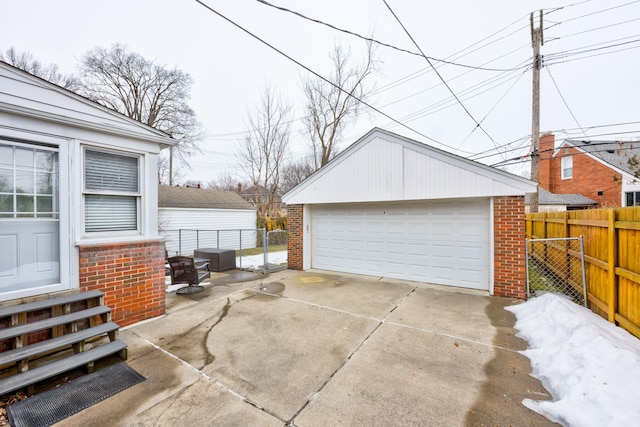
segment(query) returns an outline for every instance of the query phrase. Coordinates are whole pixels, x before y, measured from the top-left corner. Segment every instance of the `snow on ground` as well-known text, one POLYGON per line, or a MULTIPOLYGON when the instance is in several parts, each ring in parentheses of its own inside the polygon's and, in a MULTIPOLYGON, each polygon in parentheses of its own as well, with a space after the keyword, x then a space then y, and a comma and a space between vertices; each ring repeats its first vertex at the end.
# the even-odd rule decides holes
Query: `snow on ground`
POLYGON ((516 327, 519 331, 518 335, 529 343, 528 349, 522 352, 531 362, 534 377, 538 378, 553 397, 553 401, 536 401, 529 399, 523 400, 524 405, 554 421, 566 426, 617 426, 640 426, 640 340, 585 308, 555 294, 545 294, 519 305, 508 307, 517 317, 516 327))
MULTIPOLYGON (((264 264, 264 254, 259 254, 257 255, 247 256, 243 256, 241 261, 239 256, 236 259, 236 265, 238 268, 255 270, 256 269, 261 269, 264 264)), ((268 252, 268 263, 277 265, 287 262, 287 251, 280 251, 276 252, 268 252)))
MULTIPOLYGON (((252 270, 261 270, 264 264, 264 254, 257 254, 259 255, 243 256, 241 260, 240 257, 236 257, 236 264, 237 268, 252 270)), ((280 251, 276 252, 270 252, 268 255, 268 263, 271 265, 278 265, 287 262, 287 251, 280 251)), ((166 292, 173 292, 180 288, 185 286, 184 284, 172 285, 170 276, 166 276, 166 292)))

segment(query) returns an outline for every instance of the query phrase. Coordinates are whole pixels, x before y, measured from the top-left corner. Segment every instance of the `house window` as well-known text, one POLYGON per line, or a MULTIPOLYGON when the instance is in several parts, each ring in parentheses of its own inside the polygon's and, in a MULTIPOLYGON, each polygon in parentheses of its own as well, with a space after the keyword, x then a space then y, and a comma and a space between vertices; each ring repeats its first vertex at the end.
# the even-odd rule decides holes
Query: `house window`
POLYGON ((85 232, 106 232, 135 231, 139 230, 140 219, 138 215, 141 197, 140 190, 140 156, 120 154, 86 148, 84 152, 84 218, 85 232))
POLYGON ((561 178, 564 179, 571 179, 573 174, 572 169, 573 164, 572 160, 572 156, 568 156, 566 157, 562 157, 561 160, 561 178))
POLYGON ((640 192, 627 192, 626 194, 625 192, 626 200, 626 206, 640 206, 640 192))

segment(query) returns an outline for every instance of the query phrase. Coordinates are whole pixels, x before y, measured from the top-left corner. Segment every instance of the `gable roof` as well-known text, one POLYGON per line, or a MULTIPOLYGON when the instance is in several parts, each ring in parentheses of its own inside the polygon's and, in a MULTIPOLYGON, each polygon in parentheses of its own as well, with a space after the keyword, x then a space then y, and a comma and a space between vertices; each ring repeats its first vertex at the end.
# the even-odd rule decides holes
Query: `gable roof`
POLYGON ((101 105, 66 89, 0 61, 0 112, 43 120, 48 122, 114 134, 156 143, 166 146, 174 145, 178 143, 167 134, 163 132, 101 105))
MULTIPOLYGON (((538 203, 541 205, 557 205, 576 206, 592 206, 597 205, 597 202, 587 197, 580 194, 554 194, 539 186, 539 199, 538 203)), ((530 204, 530 195, 528 192, 525 196, 525 204, 530 204)))
POLYGON ((629 159, 635 156, 638 161, 640 161, 640 141, 595 141, 573 140, 566 140, 556 151, 555 155, 560 148, 564 148, 570 145, 586 153, 593 158, 609 166, 627 174, 634 175, 637 171, 632 170, 629 164, 629 159))
POLYGON ((256 210, 253 206, 236 193, 229 191, 206 189, 191 187, 173 187, 160 185, 158 189, 158 207, 163 208, 213 209, 227 209, 256 210))
POLYGON ((536 183, 527 179, 447 152, 379 128, 374 128, 332 160, 282 197, 286 204, 340 203, 357 202, 425 200, 467 197, 480 197, 522 195, 536 190, 536 183))

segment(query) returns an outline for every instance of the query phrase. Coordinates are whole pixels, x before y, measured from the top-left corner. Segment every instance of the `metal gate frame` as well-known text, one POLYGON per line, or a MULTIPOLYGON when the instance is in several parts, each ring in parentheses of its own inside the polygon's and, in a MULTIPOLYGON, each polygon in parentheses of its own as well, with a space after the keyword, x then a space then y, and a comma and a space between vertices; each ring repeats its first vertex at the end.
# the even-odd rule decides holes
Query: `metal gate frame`
MULTIPOLYGON (((582 293, 581 298, 584 306, 588 308, 588 298, 586 286, 586 279, 584 255, 584 247, 583 236, 578 237, 566 238, 530 239, 526 239, 525 248, 526 264, 527 299, 532 297, 531 286, 531 271, 530 264, 541 268, 545 281, 548 276, 553 278, 553 286, 557 289, 575 289, 569 282, 571 271, 571 256, 579 257, 580 264, 582 287, 582 293), (558 274, 557 267, 553 267, 553 262, 549 260, 549 248, 558 253, 554 258, 561 264, 563 263, 567 265, 568 271, 561 271, 565 276, 566 281, 558 274), (535 248, 537 244, 542 245, 543 254, 538 258, 530 248, 535 248), (571 249, 571 242, 579 241, 579 251, 571 249), (560 245, 554 244, 559 242, 560 245), (559 258, 561 255, 564 259, 559 258)), ((562 291, 557 292, 570 297, 575 301, 576 294, 568 291, 562 292, 562 291)))

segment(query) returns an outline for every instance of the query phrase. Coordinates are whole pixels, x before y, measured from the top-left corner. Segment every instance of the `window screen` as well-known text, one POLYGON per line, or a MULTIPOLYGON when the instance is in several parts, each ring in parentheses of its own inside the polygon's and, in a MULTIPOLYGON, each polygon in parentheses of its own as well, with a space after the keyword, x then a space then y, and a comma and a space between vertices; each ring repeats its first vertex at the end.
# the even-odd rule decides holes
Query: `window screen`
POLYGON ((135 156, 117 154, 85 149, 85 173, 84 190, 85 214, 85 232, 92 232, 138 230, 139 192, 139 157, 135 156))

